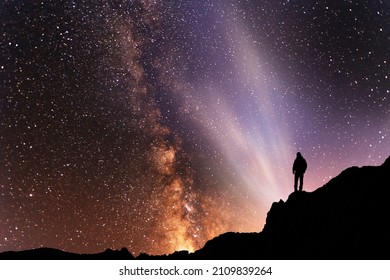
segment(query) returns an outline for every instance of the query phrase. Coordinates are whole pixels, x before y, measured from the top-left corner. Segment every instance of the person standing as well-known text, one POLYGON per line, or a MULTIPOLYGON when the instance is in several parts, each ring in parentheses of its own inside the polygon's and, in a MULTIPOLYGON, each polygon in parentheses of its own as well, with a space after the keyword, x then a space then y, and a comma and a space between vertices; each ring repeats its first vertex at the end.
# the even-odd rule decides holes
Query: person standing
POLYGON ((303 182, 304 174, 306 171, 307 167, 307 163, 305 159, 303 157, 299 151, 293 164, 293 168, 292 169, 294 175, 294 191, 302 191, 303 187, 303 182), (299 179, 299 189, 297 188, 298 182, 299 179))

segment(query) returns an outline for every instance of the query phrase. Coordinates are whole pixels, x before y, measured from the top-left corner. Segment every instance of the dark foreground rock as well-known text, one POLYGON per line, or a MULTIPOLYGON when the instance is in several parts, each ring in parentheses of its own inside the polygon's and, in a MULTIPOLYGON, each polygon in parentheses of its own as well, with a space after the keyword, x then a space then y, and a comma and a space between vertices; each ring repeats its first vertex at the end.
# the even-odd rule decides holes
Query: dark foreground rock
POLYGON ((189 257, 197 259, 390 259, 390 156, 382 166, 350 167, 322 187, 311 193, 303 192, 292 193, 286 201, 275 202, 268 213, 265 227, 261 233, 226 233, 206 243, 204 247, 189 257))

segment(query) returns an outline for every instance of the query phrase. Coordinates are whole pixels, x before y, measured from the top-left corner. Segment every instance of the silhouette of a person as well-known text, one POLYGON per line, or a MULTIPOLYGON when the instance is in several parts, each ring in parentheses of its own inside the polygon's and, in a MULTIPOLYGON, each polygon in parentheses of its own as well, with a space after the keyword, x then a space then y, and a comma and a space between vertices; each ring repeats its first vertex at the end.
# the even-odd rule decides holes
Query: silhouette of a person
POLYGON ((307 163, 305 159, 303 157, 299 151, 295 160, 296 161, 294 161, 292 170, 294 175, 295 175, 294 180, 294 190, 295 192, 298 191, 297 187, 298 183, 298 179, 299 181, 299 191, 302 191, 303 187, 303 182, 304 174, 307 168, 307 163))

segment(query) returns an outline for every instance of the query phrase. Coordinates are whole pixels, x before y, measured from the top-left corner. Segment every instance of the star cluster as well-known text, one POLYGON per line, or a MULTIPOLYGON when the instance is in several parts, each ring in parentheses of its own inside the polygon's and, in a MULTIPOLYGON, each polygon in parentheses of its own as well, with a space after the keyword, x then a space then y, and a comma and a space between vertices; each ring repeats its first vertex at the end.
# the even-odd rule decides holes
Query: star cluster
POLYGON ((188 1, 181 0, 169 1, 130 0, 124 1, 37 1, 9 0, 0 2, 0 75, 0 251, 50 247, 75 252, 96 252, 111 248, 127 247, 135 254, 142 252, 161 254, 183 249, 196 250, 212 237, 227 231, 260 231, 271 203, 287 196, 293 190, 291 169, 296 151, 301 151, 309 164, 304 189, 313 191, 350 165, 380 165, 389 154, 390 98, 389 68, 390 40, 390 4, 385 1, 224 1, 220 0, 188 1))

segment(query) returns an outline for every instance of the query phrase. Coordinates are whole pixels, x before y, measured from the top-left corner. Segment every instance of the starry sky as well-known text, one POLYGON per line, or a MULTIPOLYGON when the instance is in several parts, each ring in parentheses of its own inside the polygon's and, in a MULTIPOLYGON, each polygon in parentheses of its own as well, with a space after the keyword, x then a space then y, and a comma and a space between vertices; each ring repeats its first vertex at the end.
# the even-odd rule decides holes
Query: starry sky
POLYGON ((90 253, 126 247, 133 253, 163 254, 183 249, 192 251, 202 247, 207 240, 227 231, 244 232, 261 231, 272 202, 287 198, 293 190, 292 164, 299 150, 309 163, 303 190, 314 191, 349 166, 380 165, 390 155, 390 70, 390 2, 375 0, 346 1, 272 0, 202 0, 198 1, 108 0, 52 1, 0 0, 0 251, 50 247, 78 253, 90 253))

